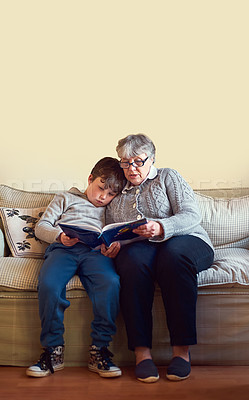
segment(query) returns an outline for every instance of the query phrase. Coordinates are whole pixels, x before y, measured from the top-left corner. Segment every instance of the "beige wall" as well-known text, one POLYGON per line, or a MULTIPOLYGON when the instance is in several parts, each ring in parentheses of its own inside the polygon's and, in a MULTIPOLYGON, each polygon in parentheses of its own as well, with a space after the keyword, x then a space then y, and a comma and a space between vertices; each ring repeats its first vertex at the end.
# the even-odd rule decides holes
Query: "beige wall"
POLYGON ((176 168, 194 188, 217 187, 249 186, 248 134, 249 128, 249 57, 248 53, 249 29, 248 19, 249 5, 248 0, 174 0, 75 0, 69 1, 57 0, 0 0, 0 125, 1 139, 0 182, 28 190, 66 189, 72 185, 85 186, 90 167, 100 158, 106 155, 115 156, 115 147, 118 139, 130 133, 142 132, 148 134, 154 141, 157 147, 157 166, 176 168))

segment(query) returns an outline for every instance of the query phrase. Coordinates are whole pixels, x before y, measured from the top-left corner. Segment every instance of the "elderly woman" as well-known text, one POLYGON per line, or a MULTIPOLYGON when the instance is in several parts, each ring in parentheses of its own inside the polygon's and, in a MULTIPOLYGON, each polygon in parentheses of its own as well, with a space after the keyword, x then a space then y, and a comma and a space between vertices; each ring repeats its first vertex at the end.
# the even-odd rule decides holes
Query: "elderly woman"
MULTIPOLYGON (((119 141, 116 149, 127 181, 122 193, 112 200, 107 211, 107 223, 127 221, 146 217, 149 222, 134 231, 143 239, 122 246, 120 250, 116 247, 114 251, 118 252, 116 259, 117 271, 121 279, 121 287, 120 300, 128 337, 128 347, 135 352, 136 362, 135 374, 138 380, 145 382, 156 382, 159 378, 158 371, 152 360, 151 352, 152 344, 152 310, 155 282, 159 284, 161 290, 171 342, 173 357, 168 367, 166 376, 170 380, 179 380, 186 379, 190 375, 191 369, 189 346, 196 344, 196 312, 197 290, 197 273, 210 267, 213 261, 213 247, 207 234, 200 224, 201 218, 193 191, 177 171, 169 168, 155 168, 155 147, 152 141, 146 136, 141 134, 127 136, 119 141)), ((106 255, 112 257, 116 255, 102 246, 102 252, 106 255)))

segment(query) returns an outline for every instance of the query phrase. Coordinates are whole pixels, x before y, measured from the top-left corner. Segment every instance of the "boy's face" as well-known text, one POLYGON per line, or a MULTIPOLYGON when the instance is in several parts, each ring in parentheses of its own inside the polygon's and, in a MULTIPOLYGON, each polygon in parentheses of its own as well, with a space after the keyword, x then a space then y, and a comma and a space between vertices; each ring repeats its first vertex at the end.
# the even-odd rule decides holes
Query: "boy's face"
POLYGON ((88 186, 85 192, 89 201, 95 206, 97 207, 101 207, 105 206, 110 203, 110 201, 118 194, 115 192, 111 190, 113 189, 109 188, 105 188, 105 182, 101 177, 97 177, 94 181, 92 175, 90 175, 88 179, 88 186))

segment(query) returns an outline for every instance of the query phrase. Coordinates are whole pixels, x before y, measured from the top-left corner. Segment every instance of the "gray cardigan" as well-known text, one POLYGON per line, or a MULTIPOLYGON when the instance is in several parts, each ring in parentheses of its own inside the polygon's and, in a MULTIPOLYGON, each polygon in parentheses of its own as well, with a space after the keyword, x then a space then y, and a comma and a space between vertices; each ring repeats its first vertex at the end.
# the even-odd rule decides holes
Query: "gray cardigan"
POLYGON ((106 219, 106 223, 129 221, 139 219, 145 217, 149 220, 153 220, 159 222, 162 226, 164 231, 163 236, 151 238, 150 241, 164 241, 174 236, 185 235, 187 234, 199 237, 213 248, 212 244, 206 232, 200 225, 201 217, 200 213, 193 190, 177 171, 167 168, 157 169, 152 165, 149 173, 146 179, 138 186, 132 186, 128 181, 121 194, 120 194, 113 199, 111 203, 107 206, 106 219))

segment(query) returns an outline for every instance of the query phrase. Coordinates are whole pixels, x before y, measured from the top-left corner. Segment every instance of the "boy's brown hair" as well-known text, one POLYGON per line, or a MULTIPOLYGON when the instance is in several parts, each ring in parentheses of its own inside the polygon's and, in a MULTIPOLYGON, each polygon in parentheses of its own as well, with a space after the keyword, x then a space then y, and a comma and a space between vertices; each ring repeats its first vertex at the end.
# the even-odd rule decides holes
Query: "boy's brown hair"
POLYGON ((93 181, 100 176, 105 183, 105 189, 110 187, 113 192, 118 193, 122 190, 126 182, 124 174, 122 169, 119 164, 119 162, 116 158, 108 157, 104 157, 96 163, 91 172, 92 177, 93 181))

